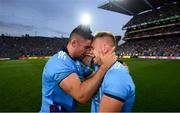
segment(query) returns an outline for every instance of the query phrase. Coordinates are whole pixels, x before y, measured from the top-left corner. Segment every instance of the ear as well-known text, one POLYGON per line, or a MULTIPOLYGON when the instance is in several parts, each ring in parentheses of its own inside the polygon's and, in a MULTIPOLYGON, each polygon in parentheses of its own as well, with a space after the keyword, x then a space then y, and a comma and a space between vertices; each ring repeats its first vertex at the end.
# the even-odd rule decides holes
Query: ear
POLYGON ((102 51, 103 54, 106 54, 108 51, 108 46, 105 44, 103 44, 102 51))
POLYGON ((72 47, 75 48, 77 47, 77 40, 73 39, 71 42, 72 47))

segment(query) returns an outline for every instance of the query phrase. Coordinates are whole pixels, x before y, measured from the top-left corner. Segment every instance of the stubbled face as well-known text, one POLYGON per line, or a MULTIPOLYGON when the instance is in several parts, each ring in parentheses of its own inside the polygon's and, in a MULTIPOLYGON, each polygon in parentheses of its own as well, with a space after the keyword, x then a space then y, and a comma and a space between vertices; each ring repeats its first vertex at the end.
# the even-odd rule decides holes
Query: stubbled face
POLYGON ((93 60, 95 64, 97 64, 101 65, 101 62, 100 55, 103 54, 102 47, 103 47, 103 43, 101 39, 97 38, 92 42, 91 46, 93 51, 94 56, 93 60))
POLYGON ((83 59, 87 53, 87 50, 88 52, 91 46, 91 42, 93 41, 85 39, 80 39, 78 40, 77 41, 76 54, 76 58, 81 59, 83 59))

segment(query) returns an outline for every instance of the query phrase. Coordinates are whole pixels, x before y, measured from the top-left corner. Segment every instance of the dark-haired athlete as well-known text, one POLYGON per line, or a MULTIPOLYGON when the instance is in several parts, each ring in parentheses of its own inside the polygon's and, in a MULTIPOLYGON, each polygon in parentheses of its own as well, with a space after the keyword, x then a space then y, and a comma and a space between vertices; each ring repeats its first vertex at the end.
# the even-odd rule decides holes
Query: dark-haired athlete
POLYGON ((80 25, 71 32, 69 41, 66 48, 60 51, 51 57, 46 64, 43 71, 42 78, 42 100, 41 111, 39 112, 55 112, 76 111, 76 104, 77 102, 82 103, 86 103, 93 95, 98 89, 101 83, 106 72, 116 60, 116 57, 114 53, 114 49, 112 49, 106 54, 100 57, 101 61, 102 59, 102 64, 99 68, 99 70, 95 73, 93 73, 90 69, 83 72, 82 71, 81 67, 79 67, 79 60, 82 60, 84 57, 86 52, 90 47, 91 43, 93 39, 92 33, 89 27, 90 26, 86 26, 80 25), (81 83, 81 78, 85 77, 94 74, 93 76, 89 78, 82 82, 81 83))

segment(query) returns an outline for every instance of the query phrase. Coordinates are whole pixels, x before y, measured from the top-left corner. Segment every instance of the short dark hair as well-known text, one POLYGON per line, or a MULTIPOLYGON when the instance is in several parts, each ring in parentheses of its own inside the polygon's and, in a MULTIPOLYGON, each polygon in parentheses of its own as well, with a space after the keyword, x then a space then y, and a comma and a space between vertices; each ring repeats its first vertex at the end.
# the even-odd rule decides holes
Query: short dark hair
POLYGON ((103 31, 101 32, 97 32, 95 35, 95 40, 97 38, 101 38, 106 37, 104 36, 110 37, 111 41, 112 39, 113 46, 116 46, 116 39, 114 35, 110 32, 103 31))
POLYGON ((80 25, 74 29, 73 30, 70 34, 70 40, 72 36, 74 33, 75 33, 81 36, 82 36, 82 38, 89 40, 93 40, 94 36, 93 37, 92 32, 89 25, 81 25, 83 24, 80 25))

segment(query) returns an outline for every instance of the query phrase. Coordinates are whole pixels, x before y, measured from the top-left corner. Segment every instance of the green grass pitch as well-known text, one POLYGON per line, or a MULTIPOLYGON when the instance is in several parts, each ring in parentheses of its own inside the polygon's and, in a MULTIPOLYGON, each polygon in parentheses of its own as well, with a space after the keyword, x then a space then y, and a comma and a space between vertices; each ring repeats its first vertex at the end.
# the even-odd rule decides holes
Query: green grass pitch
MULTIPOLYGON (((180 60, 155 60, 133 59, 123 59, 128 65, 136 86, 136 98, 134 106, 132 111, 180 111, 180 60)), ((20 60, 0 61, 0 111, 39 111, 41 103, 41 74, 44 66, 47 60, 43 59, 44 60, 20 60)), ((90 104, 85 105, 81 105, 78 107, 78 111, 90 111, 90 104)))

